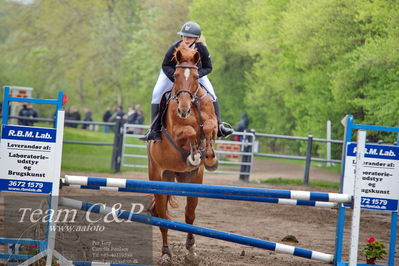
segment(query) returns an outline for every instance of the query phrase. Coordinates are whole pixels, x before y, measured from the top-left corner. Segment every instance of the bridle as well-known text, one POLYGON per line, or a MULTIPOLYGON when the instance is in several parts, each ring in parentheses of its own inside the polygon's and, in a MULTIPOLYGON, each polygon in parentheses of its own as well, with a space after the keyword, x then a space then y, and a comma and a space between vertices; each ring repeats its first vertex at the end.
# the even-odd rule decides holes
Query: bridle
MULTIPOLYGON (((201 99, 205 97, 207 93, 206 93, 202 96, 199 99, 196 95, 198 94, 200 87, 200 85, 198 85, 197 88, 194 93, 187 89, 182 89, 176 92, 175 93, 171 98, 173 100, 177 103, 178 103, 178 96, 182 93, 188 93, 190 96, 192 104, 193 103, 198 100, 200 101, 201 99)), ((179 68, 197 69, 199 68, 195 65, 186 65, 178 64, 174 67, 179 68)))
MULTIPOLYGON (((199 82, 197 88, 194 93, 187 89, 182 89, 174 93, 170 100, 174 100, 178 105, 178 96, 182 93, 187 93, 191 96, 191 101, 195 106, 197 111, 200 130, 199 137, 197 141, 197 145, 200 145, 201 141, 205 139, 205 134, 203 128, 203 120, 201 114, 201 108, 200 104, 201 100, 205 98, 209 94, 204 88, 203 91, 205 92, 201 97, 196 97, 201 87, 199 82)), ((183 161, 186 161, 187 157, 192 153, 192 145, 190 148, 191 152, 185 150, 177 146, 177 145, 172 138, 166 129, 166 128, 162 127, 162 131, 168 140, 181 154, 183 161)), ((198 67, 194 65, 187 65, 177 64, 175 68, 181 68, 198 69, 198 67)), ((201 159, 203 159, 208 149, 206 144, 206 149, 200 149, 201 159)))

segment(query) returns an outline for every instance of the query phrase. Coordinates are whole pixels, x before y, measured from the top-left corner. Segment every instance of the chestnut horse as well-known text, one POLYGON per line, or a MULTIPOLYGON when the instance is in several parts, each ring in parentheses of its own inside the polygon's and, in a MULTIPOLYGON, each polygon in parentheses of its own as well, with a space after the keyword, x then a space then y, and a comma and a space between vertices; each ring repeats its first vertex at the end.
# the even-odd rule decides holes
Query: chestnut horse
MULTIPOLYGON (((178 182, 202 184, 204 171, 204 167, 209 170, 216 170, 218 162, 213 149, 217 133, 217 120, 211 98, 198 82, 199 77, 197 64, 201 57, 197 50, 181 45, 176 50, 174 56, 177 63, 174 75, 175 80, 170 99, 167 104, 167 109, 162 129, 162 140, 148 143, 148 152, 149 180, 154 181, 161 181, 178 182)), ((167 211, 168 203, 173 207, 178 207, 172 196, 155 194, 152 210, 152 215, 161 218, 168 219, 167 211)), ((199 199, 195 197, 187 197, 187 202, 185 210, 185 223, 193 224, 195 217, 195 210, 199 199)), ((168 246, 167 228, 160 228, 163 242, 162 253, 162 260, 170 260, 172 254, 168 246)), ((186 247, 190 255, 194 255, 195 241, 193 234, 187 234, 186 247)))

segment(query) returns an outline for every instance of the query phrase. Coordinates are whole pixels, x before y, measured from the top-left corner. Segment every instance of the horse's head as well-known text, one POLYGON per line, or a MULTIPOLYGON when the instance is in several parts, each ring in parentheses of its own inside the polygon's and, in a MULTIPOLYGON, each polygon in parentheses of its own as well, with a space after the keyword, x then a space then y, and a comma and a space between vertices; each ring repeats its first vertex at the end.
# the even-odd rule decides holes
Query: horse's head
POLYGON ((197 63, 198 63, 200 59, 200 55, 198 51, 194 49, 189 48, 184 45, 180 45, 176 50, 174 56, 177 63, 176 68, 174 75, 175 80, 174 84, 174 88, 172 93, 173 97, 177 104, 179 117, 186 118, 190 115, 190 111, 192 102, 195 98, 199 88, 198 78, 199 78, 197 63))

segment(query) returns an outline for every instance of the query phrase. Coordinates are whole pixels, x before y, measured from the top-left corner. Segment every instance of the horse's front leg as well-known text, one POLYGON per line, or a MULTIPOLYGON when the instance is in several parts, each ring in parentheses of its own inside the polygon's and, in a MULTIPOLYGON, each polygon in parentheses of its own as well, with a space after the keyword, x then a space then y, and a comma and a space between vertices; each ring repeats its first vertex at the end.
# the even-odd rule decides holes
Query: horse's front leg
POLYGON ((205 161, 204 159, 205 166, 208 171, 215 171, 218 167, 218 160, 214 151, 215 141, 217 133, 217 125, 214 120, 208 120, 204 122, 205 144, 205 161))
POLYGON ((193 167, 197 167, 201 162, 201 154, 199 151, 199 146, 196 140, 191 140, 190 142, 189 140, 190 152, 190 153, 186 160, 187 165, 193 167), (195 144, 192 143, 194 142, 195 144))
POLYGON ((186 160, 187 165, 191 167, 197 167, 200 165, 201 161, 201 155, 199 151, 199 144, 197 138, 197 134, 194 128, 190 126, 185 126, 176 130, 177 134, 176 142, 178 146, 183 146, 183 149, 187 150, 188 148, 190 151, 190 153, 186 160))

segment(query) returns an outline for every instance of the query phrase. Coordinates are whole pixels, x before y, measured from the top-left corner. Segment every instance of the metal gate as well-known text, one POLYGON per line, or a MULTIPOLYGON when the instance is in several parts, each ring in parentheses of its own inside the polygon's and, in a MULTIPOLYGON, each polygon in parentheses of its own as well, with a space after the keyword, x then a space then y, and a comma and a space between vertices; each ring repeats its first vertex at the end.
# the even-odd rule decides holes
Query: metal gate
MULTIPOLYGON (((215 153, 217 154, 219 161, 219 166, 218 170, 210 173, 226 174, 239 175, 241 180, 248 181, 251 172, 253 159, 253 154, 256 150, 255 134, 251 132, 248 131, 244 132, 235 132, 227 139, 217 139, 215 153)), ((149 128, 149 126, 143 125, 125 124, 123 130, 122 164, 122 167, 133 168, 148 168, 147 157, 147 146, 141 141, 138 138, 143 136, 145 130, 149 128)))

